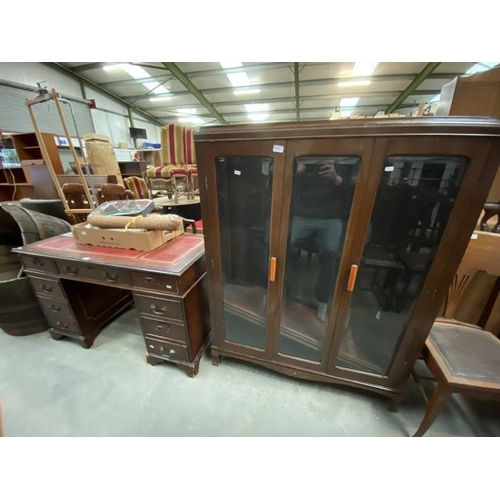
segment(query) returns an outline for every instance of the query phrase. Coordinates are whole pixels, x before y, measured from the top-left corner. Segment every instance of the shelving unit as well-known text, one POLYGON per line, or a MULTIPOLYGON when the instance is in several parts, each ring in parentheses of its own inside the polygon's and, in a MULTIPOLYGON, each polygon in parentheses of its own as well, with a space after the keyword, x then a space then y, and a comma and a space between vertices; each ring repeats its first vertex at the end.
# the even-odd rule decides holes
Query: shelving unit
MULTIPOLYGON (((15 150, 19 164, 18 166, 0 164, 0 201, 19 200, 23 198, 51 199, 58 197, 56 189, 43 159, 40 146, 35 133, 26 133, 24 134, 15 134, 11 136, 12 145, 15 150)), ((64 173, 54 134, 42 133, 43 142, 58 175, 64 173)))

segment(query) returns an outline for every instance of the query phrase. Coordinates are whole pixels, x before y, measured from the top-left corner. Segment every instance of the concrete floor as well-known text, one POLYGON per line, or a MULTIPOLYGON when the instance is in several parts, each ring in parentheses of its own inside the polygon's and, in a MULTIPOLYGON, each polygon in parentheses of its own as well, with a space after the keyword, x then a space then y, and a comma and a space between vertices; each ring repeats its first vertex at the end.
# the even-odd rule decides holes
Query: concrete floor
MULTIPOLYGON (((246 363, 225 359, 219 368, 212 366, 208 352, 203 356, 197 378, 191 380, 179 369, 167 363, 154 366, 146 364, 144 342, 139 326, 136 309, 128 311, 102 331, 91 349, 86 350, 70 340, 53 341, 47 332, 24 337, 12 337, 0 331, 0 397, 4 413, 4 431, 7 436, 409 436, 417 429, 426 408, 414 382, 410 380, 407 385, 406 396, 397 413, 387 411, 385 399, 371 394, 337 386, 300 381, 246 363)), ((500 436, 500 404, 492 402, 467 400, 455 395, 425 436, 500 436)))

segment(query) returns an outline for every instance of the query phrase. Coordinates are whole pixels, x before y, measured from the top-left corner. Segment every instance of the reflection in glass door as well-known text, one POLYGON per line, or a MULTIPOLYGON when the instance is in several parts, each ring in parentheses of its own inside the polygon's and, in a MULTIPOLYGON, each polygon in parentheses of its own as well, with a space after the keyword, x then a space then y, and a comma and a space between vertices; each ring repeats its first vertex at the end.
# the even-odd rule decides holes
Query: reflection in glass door
POLYGON ((283 299, 279 338, 279 353, 311 361, 319 362, 322 358, 327 324, 342 250, 361 158, 352 156, 301 156, 294 159, 293 174, 283 299))
POLYGON ((347 318, 342 326, 342 339, 336 366, 383 375, 387 374, 391 365, 394 353, 404 333, 440 242, 466 169, 468 160, 463 157, 392 156, 386 159, 374 206, 347 318))
POLYGON ((227 340, 255 348, 266 349, 267 315, 267 299, 270 221, 273 177, 272 158, 266 157, 248 156, 250 157, 216 157, 216 171, 220 220, 220 241, 223 284, 225 335, 227 340))

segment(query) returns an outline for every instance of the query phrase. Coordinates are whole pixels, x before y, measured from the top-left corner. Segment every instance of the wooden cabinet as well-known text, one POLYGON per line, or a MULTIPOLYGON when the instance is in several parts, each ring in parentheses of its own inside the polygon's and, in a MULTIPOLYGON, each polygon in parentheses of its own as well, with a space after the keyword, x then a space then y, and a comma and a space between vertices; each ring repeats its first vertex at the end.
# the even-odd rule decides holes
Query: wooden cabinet
MULTIPOLYGON (((40 146, 35 133, 12 134, 12 143, 19 161, 19 166, 5 166, 0 169, 0 201, 17 200, 24 198, 47 199, 58 199, 57 191, 43 158, 40 146)), ((64 173, 62 165, 53 134, 42 133, 44 144, 57 175, 64 173)))
POLYGON ((419 118, 384 120, 353 120, 203 128, 196 136, 212 321, 212 355, 216 364, 225 356, 243 359, 286 374, 305 379, 349 385, 398 399, 463 255, 500 159, 500 121, 491 119, 419 118))

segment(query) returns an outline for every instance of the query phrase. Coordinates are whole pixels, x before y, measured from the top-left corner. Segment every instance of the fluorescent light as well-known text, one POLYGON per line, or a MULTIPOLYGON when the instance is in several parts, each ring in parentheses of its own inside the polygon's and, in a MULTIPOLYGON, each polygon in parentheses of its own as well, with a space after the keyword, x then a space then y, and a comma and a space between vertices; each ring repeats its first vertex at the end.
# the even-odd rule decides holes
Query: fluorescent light
POLYGON ((246 104, 244 105, 247 111, 251 113, 256 112, 264 111, 269 109, 269 104, 267 103, 255 103, 251 104, 246 104))
POLYGON ((143 84, 145 87, 149 89, 152 93, 157 94, 168 94, 169 90, 158 82, 156 81, 152 81, 154 82, 148 82, 143 84))
POLYGON ((353 110, 341 110, 341 117, 344 118, 348 118, 353 112, 353 110))
POLYGON ((115 64, 103 66, 102 70, 103 68, 105 71, 109 71, 124 70, 125 72, 125 66, 126 68, 127 64, 121 63, 117 64, 115 64))
POLYGON ((162 97, 152 97, 148 99, 152 102, 158 102, 170 100, 173 98, 169 96, 164 96, 162 97))
POLYGON ((248 114, 248 118, 249 118, 253 121, 265 121, 269 116, 269 114, 261 113, 251 113, 253 114, 248 114))
POLYGON ((351 73, 351 76, 365 76, 370 75, 374 72, 377 67, 379 63, 377 62, 356 62, 353 69, 351 73))
POLYGON ((187 108, 183 109, 177 109, 176 111, 183 114, 188 114, 190 115, 195 114, 197 113, 197 109, 193 108, 187 108))
POLYGON ((350 98, 342 98, 340 102, 340 107, 354 107, 359 102, 360 98, 358 97, 354 97, 350 98))
POLYGON ((203 124, 204 122, 204 120, 202 118, 198 117, 182 117, 177 119, 180 123, 184 123, 203 124))
POLYGON ((235 95, 239 95, 252 94, 256 94, 260 93, 261 90, 257 88, 257 89, 236 90, 232 92, 235 95))
POLYGON ((371 84, 371 81, 369 80, 362 80, 358 81, 351 81, 339 82, 338 85, 339 87, 358 86, 366 86, 371 84))
POLYGON ((221 67, 224 69, 226 69, 238 67, 242 67, 242 63, 240 62, 220 62, 221 67))
POLYGON ((233 86, 238 87, 245 86, 249 85, 250 82, 246 73, 247 72, 237 72, 235 73, 230 73, 226 75, 230 81, 233 86))

